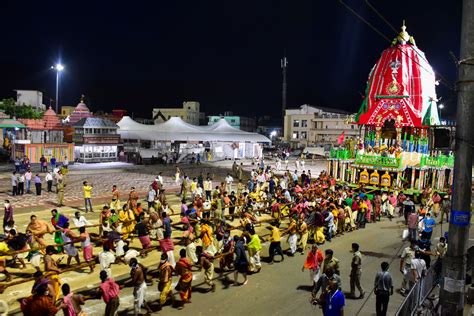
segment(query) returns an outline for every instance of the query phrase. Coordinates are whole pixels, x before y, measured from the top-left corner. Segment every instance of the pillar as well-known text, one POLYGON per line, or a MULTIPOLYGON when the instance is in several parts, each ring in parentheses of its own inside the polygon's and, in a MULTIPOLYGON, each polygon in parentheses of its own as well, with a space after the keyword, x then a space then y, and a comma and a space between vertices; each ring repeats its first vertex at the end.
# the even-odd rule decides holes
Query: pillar
POLYGON ((397 172, 397 178, 396 182, 398 187, 401 187, 402 181, 401 182, 402 172, 398 171, 400 172, 397 172))
POLYGON ((413 189, 414 188, 415 180, 416 171, 415 168, 412 168, 412 172, 410 184, 410 189, 413 189))
POLYGON ((402 142, 401 143, 402 139, 402 128, 400 127, 396 127, 396 134, 397 132, 396 139, 397 143, 401 146, 402 142))
POLYGON ((445 169, 443 169, 442 171, 441 169, 438 179, 438 190, 444 190, 445 171, 445 169))
POLYGON ((425 179, 425 172, 424 170, 420 170, 418 186, 417 189, 420 190, 421 190, 421 187, 425 187, 425 183, 424 185, 425 179))
POLYGON ((431 187, 434 188, 435 188, 436 180, 439 176, 439 170, 435 169, 432 169, 432 176, 431 187))
POLYGON ((380 126, 376 126, 375 129, 376 129, 375 142, 375 146, 378 146, 379 144, 379 139, 380 141, 382 127, 380 126))

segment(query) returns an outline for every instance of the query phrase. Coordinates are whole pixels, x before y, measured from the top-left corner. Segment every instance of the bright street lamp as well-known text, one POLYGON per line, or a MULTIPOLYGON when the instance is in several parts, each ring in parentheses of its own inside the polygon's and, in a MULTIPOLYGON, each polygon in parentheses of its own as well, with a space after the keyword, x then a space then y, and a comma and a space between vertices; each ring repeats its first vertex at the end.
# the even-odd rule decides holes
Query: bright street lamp
POLYGON ((56 98, 55 102, 56 104, 55 108, 57 114, 58 113, 58 109, 59 89, 59 81, 60 71, 61 73, 64 69, 64 66, 60 63, 55 64, 57 65, 51 66, 51 70, 52 69, 56 71, 56 98))
POLYGON ((443 105, 445 104, 439 104, 438 106, 439 112, 440 122, 441 120, 441 113, 445 106, 443 105))

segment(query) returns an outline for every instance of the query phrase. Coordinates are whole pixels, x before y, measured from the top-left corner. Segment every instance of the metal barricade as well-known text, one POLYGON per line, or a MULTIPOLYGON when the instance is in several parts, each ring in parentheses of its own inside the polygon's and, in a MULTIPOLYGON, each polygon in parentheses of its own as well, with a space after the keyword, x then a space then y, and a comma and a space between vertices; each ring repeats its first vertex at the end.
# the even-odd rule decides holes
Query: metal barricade
POLYGON ((436 285, 437 283, 437 277, 434 265, 428 269, 426 274, 419 283, 420 283, 420 292, 419 296, 420 300, 419 304, 421 305, 421 304, 428 296, 436 285))
POLYGON ((404 316, 411 315, 413 311, 415 311, 419 303, 420 299, 419 294, 420 296, 420 292, 421 282, 418 282, 413 286, 408 294, 405 298, 403 302, 398 309, 396 313, 397 316, 404 316))
POLYGON ((431 292, 436 285, 438 281, 437 271, 434 264, 427 271, 424 277, 412 287, 410 291, 398 309, 395 315, 400 316, 414 315, 416 313, 417 309, 421 305, 431 292))

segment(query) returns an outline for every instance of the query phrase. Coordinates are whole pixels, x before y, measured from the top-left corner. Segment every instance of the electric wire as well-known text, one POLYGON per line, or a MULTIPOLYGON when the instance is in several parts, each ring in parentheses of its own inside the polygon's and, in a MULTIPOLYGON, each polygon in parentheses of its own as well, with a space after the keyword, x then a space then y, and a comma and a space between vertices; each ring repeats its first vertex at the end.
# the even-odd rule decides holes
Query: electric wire
MULTIPOLYGON (((393 46, 398 50, 405 55, 416 64, 429 73, 435 72, 433 73, 440 78, 440 82, 450 89, 450 90, 454 90, 454 85, 447 80, 444 76, 437 72, 433 69, 431 70, 427 69, 417 61, 415 60, 399 47, 397 46, 393 46)), ((392 41, 379 30, 373 26, 373 25, 360 15, 342 0, 337 1, 360 20, 368 26, 375 32, 387 41, 387 42, 392 43, 392 41)), ((426 61, 426 59, 415 50, 418 56, 422 58, 426 61)))
POLYGON ((365 2, 369 8, 371 8, 379 17, 381 19, 393 30, 395 34, 398 34, 398 30, 380 13, 368 0, 365 0, 365 2))

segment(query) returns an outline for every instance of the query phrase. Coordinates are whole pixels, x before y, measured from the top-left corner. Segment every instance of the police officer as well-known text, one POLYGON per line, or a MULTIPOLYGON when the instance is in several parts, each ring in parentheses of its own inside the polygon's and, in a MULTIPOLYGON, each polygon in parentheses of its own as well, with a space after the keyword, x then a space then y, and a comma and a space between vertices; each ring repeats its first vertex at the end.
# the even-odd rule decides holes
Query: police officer
POLYGON ((58 206, 62 206, 64 205, 63 200, 64 202, 64 195, 65 185, 63 181, 64 180, 59 179, 57 185, 57 192, 58 202, 58 206))
POLYGON ((350 293, 349 297, 356 298, 355 293, 355 288, 356 286, 360 293, 359 299, 364 298, 365 293, 360 283, 361 276, 361 272, 362 256, 359 250, 359 243, 352 243, 353 258, 351 262, 350 285, 350 293))

